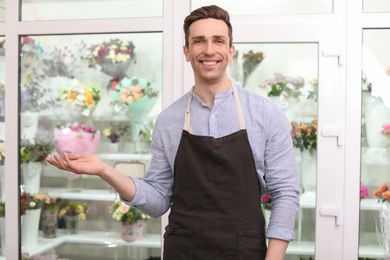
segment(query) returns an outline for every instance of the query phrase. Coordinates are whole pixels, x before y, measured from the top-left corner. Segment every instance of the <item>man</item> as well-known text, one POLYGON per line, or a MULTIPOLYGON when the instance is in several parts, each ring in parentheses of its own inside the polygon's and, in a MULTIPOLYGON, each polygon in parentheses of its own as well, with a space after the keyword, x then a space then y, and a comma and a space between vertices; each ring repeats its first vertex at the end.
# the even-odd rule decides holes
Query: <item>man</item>
POLYGON ((290 124, 280 108, 269 100, 232 83, 227 76, 226 69, 234 54, 234 47, 232 43, 232 29, 227 11, 215 6, 206 6, 193 11, 184 21, 185 40, 184 53, 187 61, 191 63, 194 73, 195 84, 191 90, 162 112, 157 118, 153 134, 152 149, 153 155, 146 179, 140 180, 124 176, 92 154, 64 154, 64 161, 57 155, 46 160, 58 168, 82 174, 92 174, 97 175, 114 187, 123 200, 154 217, 162 215, 170 208, 169 221, 164 237, 163 260, 246 259, 263 259, 272 260, 283 259, 289 242, 294 239, 294 222, 299 206, 299 188, 290 130, 290 124), (264 227, 264 219, 260 203, 261 193, 270 192, 273 202, 272 217, 266 234, 269 240, 267 251, 264 227))

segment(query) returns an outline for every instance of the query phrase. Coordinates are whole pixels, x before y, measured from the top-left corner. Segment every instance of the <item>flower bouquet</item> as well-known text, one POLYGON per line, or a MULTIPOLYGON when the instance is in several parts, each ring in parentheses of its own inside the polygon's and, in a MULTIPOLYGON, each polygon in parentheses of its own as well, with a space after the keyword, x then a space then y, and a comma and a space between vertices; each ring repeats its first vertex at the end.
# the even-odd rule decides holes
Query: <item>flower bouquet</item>
POLYGON ((129 242, 141 239, 143 236, 143 222, 151 217, 143 213, 134 207, 132 207, 119 200, 117 200, 110 206, 109 211, 112 215, 112 218, 122 223, 122 239, 129 242))
POLYGON ((109 92, 110 99, 115 111, 120 112, 118 111, 124 110, 127 116, 131 117, 135 116, 140 117, 147 115, 150 111, 154 105, 157 100, 158 91, 152 88, 152 84, 145 79, 135 77, 131 78, 125 77, 116 85, 115 89, 109 92))
POLYGON ((373 195, 378 198, 378 203, 381 203, 381 206, 379 210, 379 219, 376 224, 376 231, 379 243, 382 247, 384 254, 384 259, 390 259, 390 205, 389 207, 390 199, 390 192, 387 184, 383 184, 374 191, 373 195))
POLYGON ((265 80, 261 85, 260 83, 260 88, 267 91, 267 96, 270 97, 277 96, 281 96, 285 98, 291 97, 299 101, 299 97, 302 95, 301 90, 303 87, 305 82, 304 78, 299 76, 295 78, 291 77, 287 77, 279 73, 275 73, 273 79, 269 79, 265 80))
POLYGON ((111 124, 111 127, 107 128, 103 131, 103 135, 109 139, 111 143, 117 143, 120 141, 120 137, 124 136, 125 134, 129 133, 130 129, 130 125, 117 124, 111 124))
POLYGON ((76 234, 76 230, 78 225, 78 221, 80 220, 84 220, 86 219, 86 215, 89 214, 90 210, 88 204, 79 202, 69 202, 62 208, 60 210, 58 214, 58 217, 63 218, 65 218, 66 226, 70 234, 76 234))
POLYGON ((317 146, 317 127, 318 121, 316 116, 312 121, 310 125, 304 124, 306 123, 298 123, 294 121, 291 122, 292 129, 291 134, 291 135, 293 142, 294 147, 299 149, 302 153, 304 150, 308 150, 312 155, 316 150, 317 146))
POLYGON ((272 200, 270 196, 270 193, 267 193, 263 195, 261 199, 262 207, 265 210, 271 210, 272 208, 272 200))
POLYGON ((28 140, 22 139, 20 145, 20 152, 21 168, 23 179, 24 187, 26 192, 35 193, 39 191, 40 186, 40 182, 43 164, 45 164, 45 158, 55 150, 55 141, 52 136, 42 133, 35 135, 34 142, 28 140))
POLYGON ((72 114, 73 118, 81 115, 87 117, 89 117, 93 112, 101 98, 99 86, 96 84, 86 85, 82 83, 77 80, 71 80, 69 86, 61 87, 59 95, 60 99, 64 101, 68 108, 67 111, 72 114))
POLYGON ((243 55, 243 61, 244 61, 242 65, 243 69, 243 86, 245 86, 247 82, 247 80, 249 76, 258 66, 262 61, 264 58, 263 52, 256 52, 256 53, 252 50, 249 51, 249 52, 243 55))
MULTIPOLYGON (((54 137, 56 141, 55 149, 59 154, 62 158, 64 152, 79 153, 95 153, 97 149, 100 139, 100 131, 95 128, 91 126, 74 123, 76 124, 57 125, 56 129, 54 129, 54 137)), ((78 179, 81 176, 74 173, 68 172, 68 180, 78 179)))
POLYGON ((97 68, 107 75, 113 78, 108 86, 108 89, 115 88, 115 85, 125 76, 128 69, 131 63, 135 63, 136 56, 134 52, 135 47, 132 41, 124 41, 120 39, 116 38, 112 38, 107 41, 103 41, 102 43, 98 44, 94 44, 86 49, 90 52, 83 58, 88 61, 90 67, 97 68))

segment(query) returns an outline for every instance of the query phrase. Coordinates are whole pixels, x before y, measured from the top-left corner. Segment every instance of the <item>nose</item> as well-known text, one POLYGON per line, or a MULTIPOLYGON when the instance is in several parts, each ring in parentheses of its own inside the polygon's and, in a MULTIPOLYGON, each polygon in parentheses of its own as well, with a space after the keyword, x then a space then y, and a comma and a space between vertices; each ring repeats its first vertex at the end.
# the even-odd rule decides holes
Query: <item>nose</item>
POLYGON ((205 54, 210 55, 214 54, 215 50, 214 45, 212 41, 208 41, 206 44, 205 49, 205 54))

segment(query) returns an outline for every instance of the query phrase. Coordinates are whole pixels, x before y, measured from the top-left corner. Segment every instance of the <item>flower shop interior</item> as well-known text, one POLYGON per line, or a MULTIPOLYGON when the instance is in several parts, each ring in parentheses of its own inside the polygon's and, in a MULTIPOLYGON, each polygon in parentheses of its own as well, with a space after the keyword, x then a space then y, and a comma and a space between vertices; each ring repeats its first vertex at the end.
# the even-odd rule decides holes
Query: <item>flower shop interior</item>
MULTIPOLYGON (((229 77, 243 87, 273 100, 282 108, 291 123, 291 132, 301 189, 300 209, 295 222, 295 239, 288 245, 285 260, 372 259, 390 259, 390 194, 388 190, 390 158, 390 51, 390 2, 386 0, 241 0, 84 0, 74 1, 52 0, 0 0, 0 241, 0 259, 139 260, 162 260, 163 236, 169 213, 157 218, 153 218, 121 202, 115 190, 100 178, 61 171, 45 162, 44 158, 52 153, 75 152, 91 152, 126 175, 144 178, 152 156, 149 148, 157 115, 190 89, 194 85, 191 65, 185 61, 183 53, 183 20, 189 12, 201 6, 214 4, 225 8, 231 16, 235 54, 228 68, 229 77)), ((266 193, 260 199, 267 225, 272 207, 271 199, 266 193)))

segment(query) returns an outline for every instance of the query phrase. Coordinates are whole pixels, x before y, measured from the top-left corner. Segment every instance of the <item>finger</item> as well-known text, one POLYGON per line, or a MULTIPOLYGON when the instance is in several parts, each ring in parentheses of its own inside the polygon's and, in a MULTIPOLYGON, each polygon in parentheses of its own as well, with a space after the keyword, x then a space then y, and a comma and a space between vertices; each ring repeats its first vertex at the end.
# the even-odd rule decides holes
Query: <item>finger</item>
POLYGON ((54 154, 53 156, 55 159, 58 165, 58 169, 59 168, 63 170, 68 170, 68 166, 67 165, 61 158, 58 154, 54 154))

